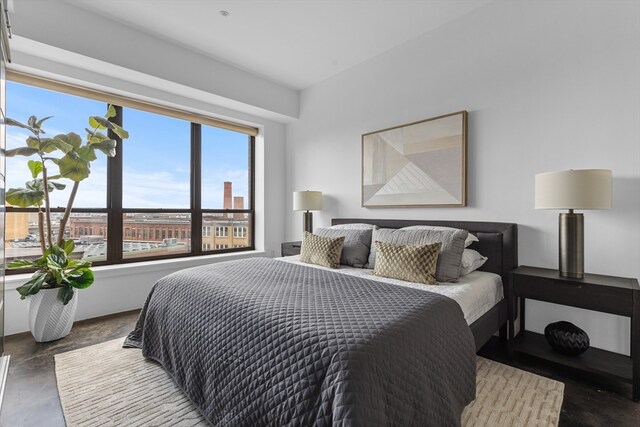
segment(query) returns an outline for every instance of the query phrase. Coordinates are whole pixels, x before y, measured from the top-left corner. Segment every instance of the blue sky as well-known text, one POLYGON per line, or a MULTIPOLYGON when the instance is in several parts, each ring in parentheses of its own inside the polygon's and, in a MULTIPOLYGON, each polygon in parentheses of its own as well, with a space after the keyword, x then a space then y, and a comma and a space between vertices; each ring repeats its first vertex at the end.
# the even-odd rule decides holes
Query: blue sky
MULTIPOLYGON (((190 123, 125 107, 123 115, 123 126, 131 136, 123 145, 124 167, 123 202, 125 208, 189 208, 190 140, 190 123)), ((202 167, 203 208, 223 208, 223 181, 233 181, 233 196, 244 196, 247 208, 248 180, 248 137, 244 134, 202 125, 202 167)), ((107 108, 104 103, 7 81, 7 116, 25 123, 31 114, 41 118, 54 115, 43 126, 48 136, 74 131, 85 138, 88 115, 103 115, 107 108)), ((75 207, 106 208, 106 157, 98 153, 98 159, 91 164, 91 176, 80 184, 75 207)), ((23 187, 25 182, 31 179, 24 157, 7 158, 7 188, 23 187)), ((7 148, 23 146, 29 133, 20 128, 7 127, 7 148)), ((65 206, 69 190, 51 193, 52 206, 65 206)), ((49 164, 50 174, 57 174, 57 167, 53 164, 49 164)), ((63 179, 70 189, 72 182, 63 179)))

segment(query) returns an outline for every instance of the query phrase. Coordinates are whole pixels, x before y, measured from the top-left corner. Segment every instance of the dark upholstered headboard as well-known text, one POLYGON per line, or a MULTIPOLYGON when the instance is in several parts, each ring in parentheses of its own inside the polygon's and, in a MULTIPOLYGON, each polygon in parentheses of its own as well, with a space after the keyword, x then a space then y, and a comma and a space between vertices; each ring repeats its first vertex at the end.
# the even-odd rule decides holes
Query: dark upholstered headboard
POLYGON ((440 226, 464 229, 475 235, 480 240, 469 246, 488 258, 487 262, 479 270, 492 272, 502 276, 503 284, 507 283, 510 271, 518 266, 517 224, 511 223, 465 221, 410 220, 376 219, 360 218, 333 218, 332 225, 355 223, 363 223, 376 225, 382 228, 400 228, 409 226, 420 225, 440 226))

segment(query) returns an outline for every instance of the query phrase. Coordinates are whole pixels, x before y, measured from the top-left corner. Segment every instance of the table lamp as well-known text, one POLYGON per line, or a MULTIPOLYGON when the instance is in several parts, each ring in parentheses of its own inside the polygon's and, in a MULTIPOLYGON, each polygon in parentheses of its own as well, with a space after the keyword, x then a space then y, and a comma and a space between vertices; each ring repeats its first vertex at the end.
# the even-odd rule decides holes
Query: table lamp
POLYGON ((611 170, 599 169, 585 169, 535 174, 535 209, 568 209, 568 213, 559 213, 559 264, 560 276, 572 278, 584 278, 584 222, 582 213, 575 213, 574 209, 586 210, 591 209, 610 209, 612 204, 612 175, 611 170))
POLYGON ((303 230, 311 233, 313 229, 312 220, 312 213, 309 211, 322 209, 322 192, 318 191, 298 191, 293 193, 293 211, 307 211, 304 213, 303 230))

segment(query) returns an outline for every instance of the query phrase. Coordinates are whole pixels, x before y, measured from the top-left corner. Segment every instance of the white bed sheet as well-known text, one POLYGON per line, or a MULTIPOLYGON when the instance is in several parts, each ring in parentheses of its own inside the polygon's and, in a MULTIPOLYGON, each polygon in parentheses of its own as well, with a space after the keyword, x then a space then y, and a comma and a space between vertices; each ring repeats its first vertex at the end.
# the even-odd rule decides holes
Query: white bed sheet
POLYGON ((345 274, 366 278, 371 280, 425 290, 446 296, 456 301, 460 306, 464 314, 465 319, 469 325, 478 319, 496 304, 504 298, 502 281, 500 276, 493 273, 481 271, 475 271, 465 276, 461 276, 458 283, 440 283, 436 285, 429 285, 381 277, 373 275, 373 270, 357 268, 342 265, 336 270, 316 265, 301 263, 299 255, 276 259, 283 261, 321 269, 330 270, 345 274))

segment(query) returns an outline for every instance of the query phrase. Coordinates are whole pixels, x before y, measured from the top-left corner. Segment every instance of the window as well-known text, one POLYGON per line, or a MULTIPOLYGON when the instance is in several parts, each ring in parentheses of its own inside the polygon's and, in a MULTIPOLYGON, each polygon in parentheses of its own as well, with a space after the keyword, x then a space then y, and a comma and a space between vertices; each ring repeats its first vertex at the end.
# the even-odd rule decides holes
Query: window
MULTIPOLYGON (((161 258, 196 255, 230 248, 238 250, 253 248, 253 157, 255 129, 119 97, 11 72, 7 84, 7 116, 25 122, 31 114, 41 118, 50 115, 54 116, 43 128, 54 133, 58 129, 83 134, 88 115, 103 115, 109 103, 114 105, 118 113, 114 120, 129 132, 130 139, 118 142, 117 156, 112 158, 101 156, 91 164, 91 175, 81 183, 65 235, 76 242, 74 257, 92 260, 98 265, 161 258), (203 233, 191 233, 192 226, 203 233)), ((7 260, 38 257, 40 253, 37 220, 37 208, 20 208, 7 206, 7 260)), ((29 176, 25 157, 7 158, 7 188, 23 187, 29 176)), ((71 185, 65 192, 52 192, 52 223, 57 223, 63 212, 71 185)), ((22 145, 28 135, 21 128, 7 127, 7 149, 22 145)))
POLYGON ((247 227, 242 227, 234 226, 233 231, 233 236, 236 237, 247 237, 247 227))
POLYGON ((215 227, 215 236, 218 237, 227 237, 228 235, 228 227, 226 226, 219 226, 215 227))

